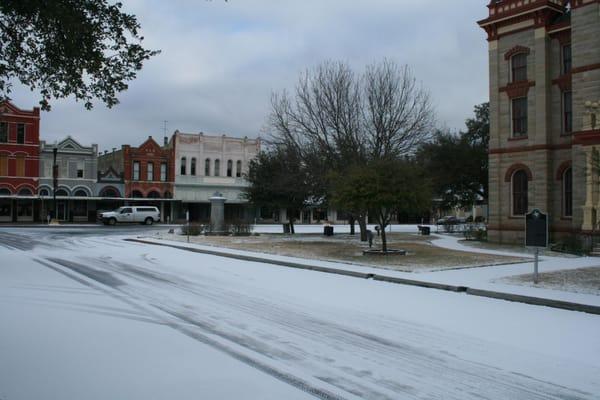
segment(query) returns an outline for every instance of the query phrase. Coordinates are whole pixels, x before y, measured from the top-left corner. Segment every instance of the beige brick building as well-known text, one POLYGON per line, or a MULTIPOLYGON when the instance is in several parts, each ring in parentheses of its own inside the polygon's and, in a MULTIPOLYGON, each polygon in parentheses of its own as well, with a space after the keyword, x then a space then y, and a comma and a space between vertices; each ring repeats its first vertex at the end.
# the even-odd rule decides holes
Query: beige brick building
POLYGON ((492 0, 489 5, 489 17, 478 24, 488 33, 490 92, 489 212, 488 236, 491 241, 523 243, 524 237, 524 214, 536 207, 549 214, 551 239, 573 233, 586 233, 597 230, 600 216, 600 196, 598 175, 594 170, 595 149, 600 150, 600 15, 600 0, 492 0))

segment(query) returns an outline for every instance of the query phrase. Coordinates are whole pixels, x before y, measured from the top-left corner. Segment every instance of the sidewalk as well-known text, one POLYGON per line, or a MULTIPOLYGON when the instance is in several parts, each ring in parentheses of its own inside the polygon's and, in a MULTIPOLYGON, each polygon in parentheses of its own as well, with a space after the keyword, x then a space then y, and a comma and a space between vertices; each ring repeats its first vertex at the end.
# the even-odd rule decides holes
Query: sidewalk
MULTIPOLYGON (((138 239, 128 239, 138 242, 172 247, 192 251, 256 262, 267 263, 322 272, 341 274, 359 278, 380 280, 400 284, 404 284, 458 292, 474 295, 566 309, 600 314, 600 296, 534 287, 513 285, 497 281, 501 278, 516 275, 531 273, 533 268, 533 262, 485 267, 417 273, 412 273, 334 262, 307 259, 238 250, 220 247, 203 245, 150 237, 139 236, 138 239)), ((579 257, 575 258, 542 256, 540 260, 539 269, 544 272, 594 266, 600 264, 600 260, 588 257, 579 257)), ((528 253, 508 252, 476 248, 462 244, 457 237, 433 235, 433 245, 455 250, 524 257, 532 257, 528 253)))

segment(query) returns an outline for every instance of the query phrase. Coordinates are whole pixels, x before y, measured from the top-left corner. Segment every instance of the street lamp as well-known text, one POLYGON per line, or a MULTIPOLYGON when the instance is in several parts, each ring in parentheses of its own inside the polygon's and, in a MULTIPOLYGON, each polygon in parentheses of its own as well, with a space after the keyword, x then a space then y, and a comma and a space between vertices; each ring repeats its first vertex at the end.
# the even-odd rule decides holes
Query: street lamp
POLYGON ((54 147, 53 152, 53 167, 52 171, 53 175, 53 217, 51 223, 54 224, 58 224, 57 213, 57 209, 56 194, 58 183, 58 166, 56 162, 57 156, 57 147, 54 147))

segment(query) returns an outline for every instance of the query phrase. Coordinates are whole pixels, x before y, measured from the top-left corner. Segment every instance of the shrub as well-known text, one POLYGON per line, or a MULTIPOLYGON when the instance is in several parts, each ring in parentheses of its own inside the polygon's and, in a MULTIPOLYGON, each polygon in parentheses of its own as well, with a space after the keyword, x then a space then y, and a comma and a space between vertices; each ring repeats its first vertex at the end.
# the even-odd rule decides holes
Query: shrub
POLYGON ((247 221, 245 220, 235 220, 235 221, 230 222, 228 231, 229 231, 235 236, 247 236, 251 235, 254 226, 247 221))
POLYGON ((571 254, 582 255, 586 253, 584 242, 581 238, 576 235, 570 235, 562 238, 557 242, 550 246, 551 250, 559 252, 569 253, 571 254))
POLYGON ((476 218, 475 216, 474 222, 477 223, 481 223, 485 222, 485 217, 481 216, 477 216, 476 218))
POLYGON ((187 225, 182 225, 181 230, 182 235, 198 236, 198 235, 202 234, 204 230, 204 226, 200 224, 197 224, 194 223, 187 225))
POLYGON ((482 241, 487 241, 487 230, 483 228, 479 228, 473 225, 469 225, 463 233, 464 233, 465 240, 482 241))

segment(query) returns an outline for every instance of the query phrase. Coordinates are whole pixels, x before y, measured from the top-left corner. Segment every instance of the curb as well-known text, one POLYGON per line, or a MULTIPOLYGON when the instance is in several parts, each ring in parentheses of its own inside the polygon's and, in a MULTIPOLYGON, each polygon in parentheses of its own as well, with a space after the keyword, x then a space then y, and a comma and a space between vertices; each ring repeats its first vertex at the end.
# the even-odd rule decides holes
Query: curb
POLYGON ((339 269, 285 261, 276 260, 254 256, 235 254, 219 251, 194 248, 164 243, 158 243, 145 240, 128 238, 123 241, 167 247, 191 252, 260 263, 276 265, 293 268, 374 280, 397 284, 413 286, 448 291, 470 295, 521 303, 538 306, 543 306, 571 311, 583 312, 600 316, 600 306, 591 305, 551 299, 486 290, 467 287, 395 277, 390 276, 339 269))

